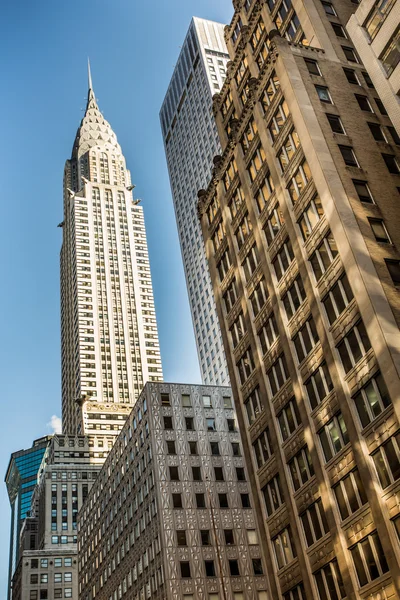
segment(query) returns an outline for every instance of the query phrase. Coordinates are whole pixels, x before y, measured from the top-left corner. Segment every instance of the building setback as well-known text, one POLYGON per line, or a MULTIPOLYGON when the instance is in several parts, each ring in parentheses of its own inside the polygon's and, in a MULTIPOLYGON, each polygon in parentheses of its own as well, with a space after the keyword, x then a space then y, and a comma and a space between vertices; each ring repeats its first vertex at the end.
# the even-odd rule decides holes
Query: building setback
POLYGON ((25 519, 29 516, 31 508, 31 498, 39 477, 42 461, 48 446, 51 440, 51 436, 46 436, 34 441, 31 448, 12 453, 5 478, 11 509, 10 546, 8 581, 8 587, 7 598, 11 599, 11 582, 19 560, 19 546, 21 530, 25 519))
POLYGON ((147 383, 106 461, 78 517, 79 595, 80 600, 114 600, 125 597, 135 600, 147 598, 169 600, 190 600, 226 598, 238 600, 267 600, 266 576, 256 529, 253 504, 230 388, 158 383, 147 383))
POLYGON ((400 4, 399 0, 362 0, 358 8, 347 24, 346 28, 360 57, 364 64, 393 124, 397 131, 397 136, 395 143, 400 144, 400 101, 399 97, 400 89, 400 4))
POLYGON ((225 36, 231 59, 222 91, 214 97, 214 106, 223 152, 214 158, 215 171, 209 188, 199 192, 199 210, 240 427, 257 500, 256 507, 264 545, 271 596, 286 600, 313 599, 397 598, 400 592, 399 505, 396 499, 400 489, 400 370, 399 301, 400 269, 399 152, 391 131, 392 124, 344 28, 355 6, 345 1, 238 0, 225 36))
POLYGON ((227 368, 200 226, 197 217, 197 190, 209 184, 212 168, 212 157, 221 150, 215 121, 212 111, 212 95, 220 90, 225 79, 226 64, 229 59, 225 42, 222 24, 197 18, 193 18, 184 42, 160 112, 160 118, 183 261, 202 379, 204 384, 229 385, 229 380, 227 368))
POLYGON ((61 252, 61 322, 62 344, 62 409, 63 431, 67 433, 92 433, 95 429, 116 436, 145 382, 162 379, 162 372, 143 211, 138 200, 133 200, 131 177, 116 136, 98 108, 89 71, 89 89, 86 111, 75 138, 71 159, 66 162, 64 174, 64 201, 63 240, 61 252))

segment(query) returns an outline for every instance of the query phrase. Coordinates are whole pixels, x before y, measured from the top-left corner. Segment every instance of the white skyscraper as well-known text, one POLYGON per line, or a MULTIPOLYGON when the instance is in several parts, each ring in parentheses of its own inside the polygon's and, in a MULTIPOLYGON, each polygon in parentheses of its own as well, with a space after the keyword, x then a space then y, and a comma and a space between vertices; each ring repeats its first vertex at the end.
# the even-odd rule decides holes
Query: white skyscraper
POLYGON ((75 138, 71 159, 66 161, 64 176, 64 203, 63 238, 61 254, 62 391, 62 406, 63 428, 65 433, 94 433, 97 429, 114 436, 118 433, 145 383, 162 380, 162 372, 152 287, 142 207, 133 199, 131 178, 115 134, 99 110, 93 90, 89 68, 89 89, 86 111, 75 138))
POLYGON ((212 96, 220 90, 225 79, 226 65, 229 59, 224 39, 224 25, 193 17, 183 45, 160 112, 160 117, 182 254, 197 347, 203 382, 207 384, 229 384, 229 379, 205 252, 197 211, 197 191, 209 185, 213 164, 213 156, 220 153, 220 144, 212 110, 212 96))

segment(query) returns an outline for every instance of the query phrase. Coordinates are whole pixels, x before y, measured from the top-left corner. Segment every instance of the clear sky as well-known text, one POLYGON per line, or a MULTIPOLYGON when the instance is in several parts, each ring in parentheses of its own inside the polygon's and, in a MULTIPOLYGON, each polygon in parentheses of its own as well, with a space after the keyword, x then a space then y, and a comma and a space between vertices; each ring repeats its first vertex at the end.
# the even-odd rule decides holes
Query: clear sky
MULTIPOLYGON (((143 199, 164 373, 166 381, 199 382, 200 378, 158 115, 182 43, 192 15, 227 23, 233 12, 231 0, 39 0, 3 0, 0 10, 0 108, 1 136, 0 149, 1 205, 0 228, 0 330, 1 400, 0 473, 5 474, 11 452, 31 446, 33 440, 51 431, 50 419, 61 412, 60 387, 59 255, 62 231, 55 226, 62 220, 62 183, 64 162, 70 155, 76 130, 82 117, 87 90, 86 60, 90 55, 94 88, 101 109, 117 135, 136 185, 136 196, 143 199)), ((4 483, 0 492, 0 597, 6 597, 10 508, 4 483)))

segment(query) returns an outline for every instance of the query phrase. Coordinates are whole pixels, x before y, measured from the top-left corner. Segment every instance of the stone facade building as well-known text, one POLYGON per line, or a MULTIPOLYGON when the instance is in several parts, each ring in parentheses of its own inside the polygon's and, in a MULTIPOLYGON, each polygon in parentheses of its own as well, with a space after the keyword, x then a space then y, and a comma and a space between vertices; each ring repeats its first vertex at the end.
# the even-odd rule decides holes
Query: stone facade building
POLYGON ((211 178, 213 156, 221 151, 216 124, 212 111, 212 95, 221 89, 225 79, 226 65, 229 58, 224 38, 224 25, 194 17, 185 39, 160 112, 160 119, 183 262, 202 380, 204 384, 229 385, 229 378, 201 230, 197 215, 197 190, 208 185, 211 178))
POLYGON ((360 57, 364 64, 394 126, 400 136, 400 0, 362 0, 358 8, 347 24, 346 28, 360 57))
POLYGON ((251 490, 242 450, 230 388, 148 382, 105 463, 78 516, 79 600, 158 599, 173 600, 214 600, 218 598, 241 600, 267 600, 265 565, 261 557, 251 490))
POLYGON ((395 133, 382 103, 344 28, 356 6, 345 0, 268 0, 236 0, 234 16, 225 36, 231 57, 224 86, 213 101, 223 152, 214 158, 214 178, 207 190, 199 191, 199 210, 236 405, 254 490, 272 597, 287 600, 323 599, 398 598, 400 591, 399 509, 400 471, 400 306, 399 297, 400 275, 400 154, 395 133))

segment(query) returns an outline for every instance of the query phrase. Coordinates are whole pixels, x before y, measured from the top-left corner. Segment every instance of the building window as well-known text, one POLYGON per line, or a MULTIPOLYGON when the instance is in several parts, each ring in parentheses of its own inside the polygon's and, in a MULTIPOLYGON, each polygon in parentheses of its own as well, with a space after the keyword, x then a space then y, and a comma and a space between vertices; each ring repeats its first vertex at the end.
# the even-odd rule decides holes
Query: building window
POLYGON ((223 297, 225 305, 226 312, 229 313, 238 298, 235 279, 233 279, 231 283, 229 285, 226 292, 223 297))
POLYGON ((345 309, 354 297, 346 275, 345 273, 330 290, 322 301, 323 302, 330 325, 332 325, 345 309))
POLYGON ((296 556, 295 545, 294 547, 290 525, 284 529, 276 536, 271 539, 274 550, 277 565, 279 570, 291 562, 296 556))
POLYGON ((180 546, 187 546, 186 531, 184 530, 178 530, 176 531, 177 541, 177 545, 180 546))
POLYGON ((192 476, 194 481, 202 481, 201 467, 197 466, 192 466, 192 476))
POLYGON ((355 98, 356 98, 360 108, 364 111, 367 112, 371 112, 372 114, 373 110, 371 104, 368 99, 367 96, 356 94, 355 93, 355 98))
POLYGON ((195 495, 196 503, 196 507, 199 508, 204 508, 206 507, 205 498, 205 494, 203 493, 196 493, 195 495))
POLYGON ((255 121, 254 118, 249 121, 247 128, 244 133, 241 140, 241 144, 244 155, 245 155, 251 144, 258 132, 257 126, 255 121))
POLYGON ((308 183, 311 179, 311 174, 309 166, 305 159, 296 171, 291 179, 287 189, 293 204, 298 200, 300 196, 303 192, 308 183))
POLYGON ((253 355, 251 347, 249 347, 244 353, 237 364, 237 368, 241 385, 243 385, 249 377, 253 371, 255 367, 253 355))
POLYGON ((180 480, 179 475, 179 468, 175 466, 170 466, 169 468, 169 472, 170 480, 173 481, 178 481, 180 480))
POLYGON ((350 549, 359 581, 361 587, 381 576, 389 570, 380 540, 378 534, 375 532, 365 538, 350 549))
POLYGON ((232 341, 233 347, 235 349, 244 335, 246 330, 243 315, 241 312, 230 328, 230 333, 232 341))
POLYGON ((185 417, 185 422, 186 430, 190 431, 194 430, 194 421, 193 417, 185 417))
POLYGON ((348 431, 341 412, 338 412, 318 433, 326 462, 332 459, 349 441, 348 431))
POLYGON ((231 200, 229 204, 229 208, 231 215, 233 219, 237 213, 239 209, 242 205, 244 201, 244 196, 242 188, 238 185, 232 195, 231 200))
POLYGON ((202 546, 208 546, 211 544, 210 539, 210 534, 209 530, 201 530, 200 533, 201 538, 201 542, 202 546))
POLYGON ((307 545, 309 547, 330 531, 322 505, 321 498, 308 507, 303 513, 299 515, 302 523, 307 545))
POLYGON ((291 243, 289 239, 287 239, 282 245, 276 256, 273 261, 272 265, 273 264, 278 281, 282 278, 284 274, 287 270, 294 259, 294 255, 291 243))
POLYGON ((303 238, 303 240, 307 240, 312 231, 322 217, 324 213, 321 202, 320 198, 316 195, 307 206, 298 222, 303 238))
POLYGON ((400 174, 400 171, 398 163, 394 155, 384 154, 382 154, 382 157, 390 173, 395 174, 400 174))
POLYGON ((327 118, 333 132, 339 134, 344 134, 345 136, 345 131, 343 125, 339 116, 337 115, 330 114, 326 113, 327 118))
POLYGON ((274 315, 272 314, 263 325, 262 329, 258 333, 259 338, 263 354, 267 352, 278 337, 278 331, 276 321, 274 315))
POLYGON ((322 1, 322 4, 326 14, 329 16, 337 16, 337 14, 333 6, 330 2, 322 1))
POLYGON ((262 562, 260 558, 253 558, 252 560, 253 568, 253 572, 255 576, 263 575, 264 574, 263 571, 262 562))
POLYGON ((263 229, 266 239, 268 245, 270 245, 280 230, 284 223, 283 216, 279 208, 279 205, 275 205, 277 206, 272 210, 270 215, 267 220, 263 229))
POLYGON ((299 274, 298 275, 286 294, 282 297, 282 301, 285 309, 288 320, 290 320, 293 315, 304 301, 306 297, 302 280, 299 274))
POLYGON ((385 116, 388 116, 388 114, 384 105, 380 99, 378 98, 374 98, 376 104, 381 114, 385 116))
POLYGON ((346 593, 344 588, 342 578, 338 566, 337 561, 333 560, 321 569, 314 573, 315 580, 318 590, 320 598, 325 600, 339 600, 346 597, 346 593))
POLYGON ((269 126, 269 130, 272 142, 275 140, 283 126, 284 123, 289 115, 289 111, 288 106, 284 98, 280 103, 272 118, 269 126))
POLYGON ((297 133, 293 128, 284 142, 278 154, 278 159, 282 172, 284 172, 295 153, 300 144, 299 138, 297 133))
POLYGON ((368 352, 371 347, 369 339, 364 325, 362 321, 359 321, 357 325, 352 328, 346 335, 342 341, 337 347, 345 372, 348 373, 363 356, 368 352))
POLYGON ((399 287, 400 283, 400 262, 399 260, 395 260, 385 259, 385 262, 394 285, 399 287))
POLYGON ((219 506, 221 508, 229 508, 228 499, 228 497, 226 493, 220 493, 218 494, 219 506))
POLYGON ((181 577, 185 579, 187 578, 191 578, 190 562, 182 561, 180 563, 181 577))
POLYGON ((246 411, 248 420, 250 426, 257 418, 262 411, 264 407, 261 405, 259 393, 259 388, 257 387, 248 397, 244 402, 245 402, 246 411))
POLYGON ((235 543, 233 530, 231 529, 224 529, 224 533, 225 543, 227 545, 234 545, 235 543))
POLYGON ((387 488, 391 484, 400 479, 400 431, 385 442, 377 451, 372 454, 372 457, 383 489, 387 488))
POLYGON ((190 441, 188 442, 189 446, 189 451, 190 455, 196 455, 198 454, 197 447, 197 442, 195 441, 190 441))
POLYGON ((214 470, 215 480, 218 481, 224 481, 224 477, 223 468, 221 467, 216 467, 215 465, 214 470))
POLYGON ((205 560, 204 562, 205 568, 205 572, 207 577, 215 577, 215 570, 214 561, 212 560, 205 560))
POLYGON ((255 194, 255 199, 259 215, 261 213, 268 202, 271 196, 274 191, 274 185, 271 176, 270 172, 268 172, 262 184, 258 190, 255 194))
POLYGON ((332 25, 333 30, 337 37, 348 39, 344 29, 341 25, 337 23, 331 22, 331 27, 332 25))
POLYGON ((297 356, 298 362, 301 363, 304 359, 311 351, 319 341, 319 338, 316 330, 314 321, 312 317, 301 327, 298 333, 294 336, 292 340, 294 344, 297 356))
POLYGON ((261 468, 265 463, 270 458, 273 453, 271 449, 272 448, 268 426, 261 434, 253 443, 254 454, 258 468, 261 468))
POLYGON ((358 167, 359 167, 359 164, 355 155, 353 148, 349 146, 339 145, 339 149, 342 155, 344 161, 347 166, 358 167))
POLYGON ((375 141, 388 143, 382 128, 379 124, 367 122, 368 125, 372 135, 375 140, 375 141))
POLYGON ((236 231, 235 232, 235 236, 237 244, 238 250, 242 249, 241 248, 248 238, 252 231, 252 224, 247 215, 245 215, 241 221, 236 231))
POLYGON ((164 429, 169 430, 173 429, 173 426, 172 417, 168 416, 164 416, 164 429))
POLYGON ((241 452, 240 445, 238 442, 233 442, 231 443, 232 451, 233 456, 241 456, 241 452))
POLYGON ((321 102, 332 104, 334 104, 333 103, 328 87, 319 85, 316 85, 315 88, 319 98, 321 102))
POLYGON ((247 168, 251 181, 253 182, 261 168, 266 159, 265 153, 263 148, 260 144, 252 155, 248 169, 247 168))
POLYGON ((225 251, 220 260, 217 266, 218 273, 220 278, 221 283, 222 282, 228 272, 230 267, 232 263, 231 262, 230 256, 228 251, 225 251))
POLYGON ((367 182, 353 179, 353 183, 359 198, 361 202, 372 203, 374 203, 372 195, 369 188, 367 184, 367 182))
POLYGON ((304 59, 306 65, 308 70, 311 75, 320 76, 321 76, 320 67, 319 69, 318 63, 317 61, 310 59, 304 59))
POLYGON ((380 59, 387 76, 389 77, 397 67, 400 61, 400 28, 398 27, 396 31, 392 37, 389 43, 381 54, 380 59))
POLYGON ((170 397, 169 393, 161 393, 161 404, 164 406, 170 406, 170 397))
POLYGON ((373 8, 364 24, 364 27, 372 41, 374 39, 385 20, 390 11, 395 3, 395 0, 377 0, 374 4, 374 8, 373 8))
POLYGON ((294 398, 288 402, 282 410, 278 413, 277 417, 280 429, 282 440, 285 441, 297 428, 301 423, 300 415, 299 413, 297 404, 294 398))
POLYGON ((183 507, 182 500, 182 495, 179 493, 173 493, 172 496, 172 500, 173 508, 175 509, 179 509, 183 507))
POLYGON ((175 441, 173 440, 167 440, 166 445, 167 443, 167 451, 169 455, 174 455, 176 454, 175 441))
POLYGON ((341 517, 343 520, 355 512, 368 501, 367 499, 363 485, 359 475, 358 469, 355 469, 347 475, 336 484, 333 489, 341 517))
POLYGON ((257 285, 253 293, 250 297, 250 301, 252 306, 254 317, 256 317, 259 313, 263 307, 269 295, 268 291, 265 285, 265 280, 261 279, 257 285))
POLYGON ((349 62, 358 63, 359 63, 359 60, 353 48, 344 46, 342 46, 342 49, 344 54, 346 58, 349 62))
POLYGON ((332 232, 328 232, 325 237, 323 241, 319 246, 315 252, 311 255, 310 260, 317 282, 338 254, 337 245, 331 233, 332 232))
POLYGON ((251 508, 250 497, 248 493, 242 493, 240 494, 241 500, 242 508, 246 509, 250 509, 251 508))
POLYGON ((390 244, 391 241, 387 232, 386 228, 382 219, 368 218, 369 222, 375 238, 378 242, 390 244))
POLYGON ((306 600, 306 598, 304 588, 302 583, 299 584, 284 594, 283 595, 283 600, 306 600))
POLYGON ((274 71, 268 81, 264 91, 260 99, 262 106, 264 114, 268 109, 280 87, 280 83, 278 78, 274 71))
POLYGON ((284 384, 288 378, 288 372, 285 358, 283 354, 281 354, 270 369, 267 374, 267 379, 269 386, 270 398, 272 398, 284 384))
POLYGON ((400 145, 400 137, 397 132, 395 128, 392 126, 387 126, 387 128, 389 131, 395 144, 398 145, 400 145))
POLYGON ((257 248, 254 244, 248 253, 245 258, 242 265, 244 272, 246 282, 248 282, 251 277, 255 271, 257 267, 259 262, 259 258, 257 248))
POLYGON ((240 576, 239 566, 238 561, 237 559, 232 559, 230 560, 229 561, 229 565, 230 575, 233 576, 240 576))
POLYGON ((281 490, 279 474, 277 474, 271 479, 267 483, 262 490, 263 495, 266 509, 267 515, 270 516, 282 505, 284 501, 282 492, 281 490))
POLYGON ((310 479, 314 475, 314 471, 312 463, 311 458, 307 445, 306 445, 290 460, 288 464, 291 475, 294 491, 296 491, 310 479))
POLYGON ((218 442, 211 441, 210 444, 211 455, 215 456, 219 456, 220 455, 219 444, 218 442))
POLYGON ((354 84, 359 86, 361 85, 357 75, 355 71, 352 69, 347 68, 343 68, 343 70, 349 83, 354 84))
POLYGON ((314 410, 333 389, 333 384, 326 363, 322 363, 314 372, 310 378, 306 381, 305 385, 308 397, 312 410, 314 410))

